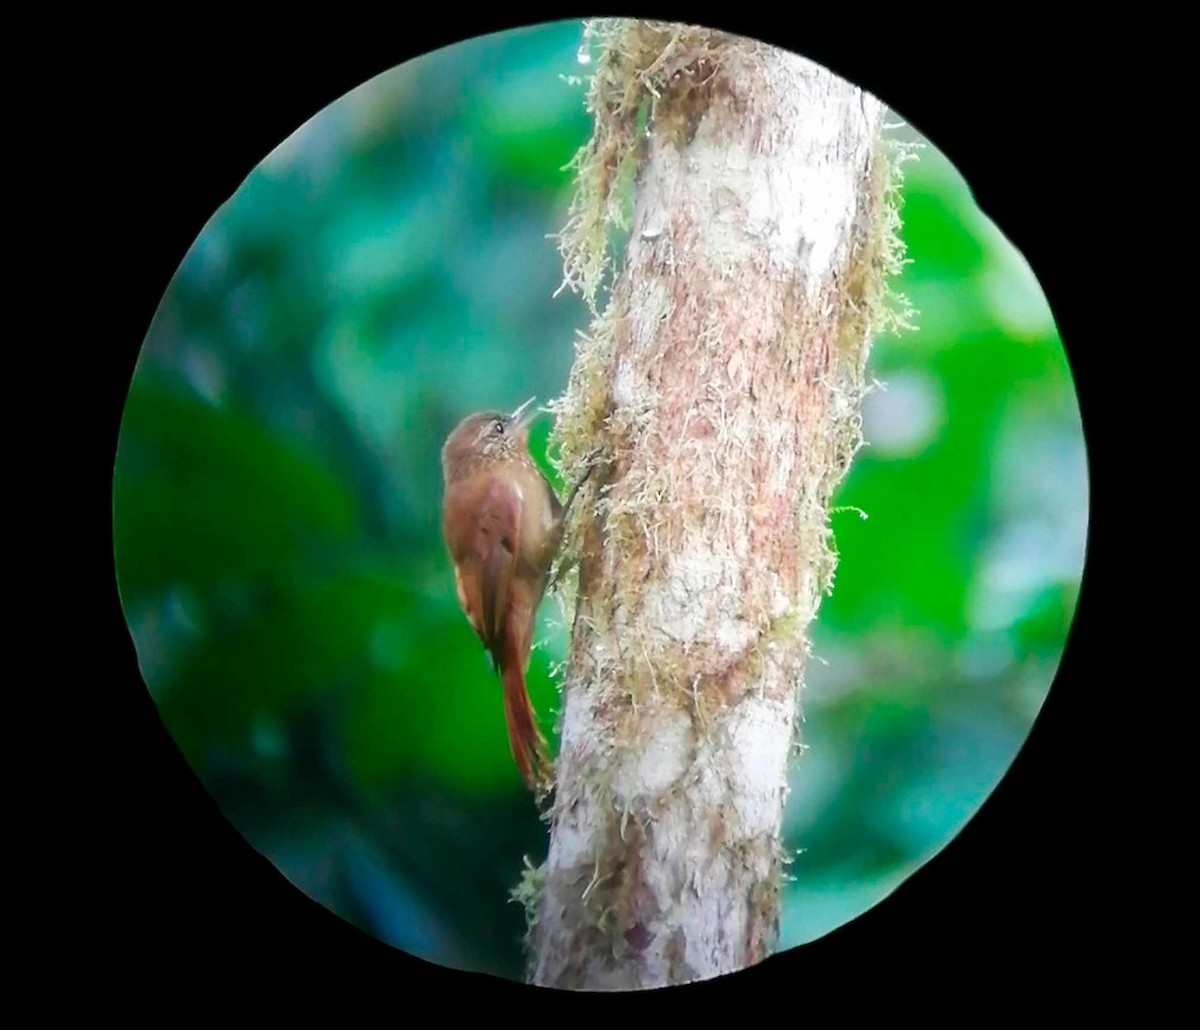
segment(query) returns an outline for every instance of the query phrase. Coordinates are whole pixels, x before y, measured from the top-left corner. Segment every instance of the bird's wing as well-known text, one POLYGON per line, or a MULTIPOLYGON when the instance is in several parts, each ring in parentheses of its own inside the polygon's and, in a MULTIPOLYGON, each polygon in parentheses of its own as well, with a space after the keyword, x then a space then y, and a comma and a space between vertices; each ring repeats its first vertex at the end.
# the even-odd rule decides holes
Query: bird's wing
POLYGON ((492 658, 494 665, 499 672, 503 659, 505 626, 519 545, 522 499, 520 493, 499 476, 489 476, 478 494, 471 544, 471 549, 479 599, 477 632, 492 658))

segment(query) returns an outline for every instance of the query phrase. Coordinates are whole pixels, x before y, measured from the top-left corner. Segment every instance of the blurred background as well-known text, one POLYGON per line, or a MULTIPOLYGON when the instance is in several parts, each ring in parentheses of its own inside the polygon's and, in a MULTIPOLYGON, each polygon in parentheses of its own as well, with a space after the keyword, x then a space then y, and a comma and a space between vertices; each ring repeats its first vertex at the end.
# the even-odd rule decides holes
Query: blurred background
MULTIPOLYGON (((585 307, 569 291, 552 300, 562 272, 552 235, 562 227, 573 184, 563 167, 586 138, 579 22, 561 22, 460 43, 378 77, 321 112, 269 155, 202 231, 173 280, 146 338, 123 420, 114 484, 115 547, 120 593, 145 680, 176 743, 231 822, 297 886, 358 927, 400 948, 446 965, 521 978, 523 911, 508 900, 524 862, 544 859, 547 835, 509 757, 496 679, 457 605, 438 533, 439 445, 464 412, 554 397, 564 388, 585 307)), ((783 947, 817 938, 872 906, 953 837, 1007 770, 1048 692, 1069 628, 1082 570, 1087 521, 1087 461, 1071 376, 1048 306, 1029 267, 973 202, 967 184, 930 144, 906 168, 904 232, 912 262, 899 286, 918 308, 918 331, 875 341, 873 373, 886 384, 865 405, 865 447, 840 492, 833 521, 841 557, 834 594, 821 607, 803 703, 806 750, 794 769, 785 830, 795 856, 783 902, 783 947)), ((549 731, 557 699, 551 668, 564 654, 565 636, 548 601, 529 676, 534 702, 549 731)), ((550 419, 541 416, 531 440, 542 462, 550 419)))

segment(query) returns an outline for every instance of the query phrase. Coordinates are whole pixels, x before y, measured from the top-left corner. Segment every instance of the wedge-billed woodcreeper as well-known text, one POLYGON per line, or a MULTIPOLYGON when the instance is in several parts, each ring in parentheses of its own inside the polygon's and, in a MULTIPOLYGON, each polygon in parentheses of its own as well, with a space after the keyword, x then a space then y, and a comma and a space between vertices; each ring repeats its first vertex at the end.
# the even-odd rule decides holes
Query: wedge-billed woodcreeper
POLYGON ((474 413, 461 420, 448 436, 442 450, 443 479, 442 531, 453 569, 458 600, 466 617, 489 654, 501 681, 502 701, 510 747, 520 774, 531 791, 549 786, 550 763, 545 740, 537 725, 525 680, 537 610, 546 590, 551 567, 560 546, 567 512, 588 472, 579 479, 564 505, 528 452, 528 428, 534 414, 531 398, 510 414, 495 412, 474 413))

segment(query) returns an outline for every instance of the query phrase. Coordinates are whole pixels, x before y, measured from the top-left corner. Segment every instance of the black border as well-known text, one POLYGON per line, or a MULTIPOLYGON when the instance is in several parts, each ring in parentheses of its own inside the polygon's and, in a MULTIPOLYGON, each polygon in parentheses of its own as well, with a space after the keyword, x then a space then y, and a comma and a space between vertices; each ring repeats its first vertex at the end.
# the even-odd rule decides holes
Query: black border
MULTIPOLYGON (((46 917, 58 964, 118 1002, 170 991, 166 1011, 185 1012, 198 1002, 336 1000, 350 1016, 416 1017, 423 1004, 503 996, 526 1004, 576 1000, 493 979, 454 974, 403 955, 358 932, 294 890, 224 821, 167 736, 140 679, 112 573, 111 476, 121 409, 140 344, 170 277, 207 219, 265 154, 315 112, 367 79, 420 52, 473 35, 544 18, 421 14, 422 22, 376 21, 364 12, 305 24, 297 9, 259 30, 219 18, 139 35, 108 24, 92 43, 76 103, 83 132, 67 147, 96 235, 78 234, 83 250, 103 246, 120 259, 102 263, 111 279, 89 314, 91 356, 98 375, 85 388, 104 397, 100 416, 74 442, 94 451, 93 478, 76 523, 95 547, 101 602, 85 628, 99 631, 99 648, 81 644, 91 675, 79 696, 93 722, 81 757, 85 771, 58 806, 70 842, 61 849, 89 914, 67 922, 46 917)), ((1110 875, 1101 807, 1108 786, 1093 774, 1112 708, 1089 676, 1083 641, 1100 630, 1093 580, 1100 496, 1093 477, 1089 553, 1083 593, 1059 676, 1029 740, 1004 782, 959 837, 885 902, 834 934, 732 977, 658 995, 671 1003, 725 997, 793 999, 798 1017, 820 1000, 854 1011, 876 999, 911 1014, 946 1010, 963 990, 978 1003, 1031 997, 1088 965, 1103 938, 1100 872, 1110 875)), ((827 24, 659 7, 633 13, 715 24, 797 50, 877 94, 933 140, 966 176, 979 203, 1030 261, 1050 300, 1074 370, 1093 466, 1101 428, 1090 401, 1098 357, 1084 345, 1088 282, 1079 264, 1082 240, 1090 240, 1088 167, 1100 129, 1098 53, 1080 54, 1074 31, 1018 17, 1002 22, 894 9, 884 16, 855 11, 827 24)), ((590 13, 558 8, 545 19, 590 13)))

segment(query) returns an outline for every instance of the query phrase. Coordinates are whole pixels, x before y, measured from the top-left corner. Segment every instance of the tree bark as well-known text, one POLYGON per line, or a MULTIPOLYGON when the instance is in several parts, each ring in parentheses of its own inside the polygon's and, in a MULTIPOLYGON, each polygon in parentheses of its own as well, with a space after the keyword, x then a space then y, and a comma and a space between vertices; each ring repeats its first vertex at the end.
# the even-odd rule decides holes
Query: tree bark
POLYGON ((830 497, 858 446, 863 373, 870 335, 890 319, 884 281, 900 262, 891 197, 895 179, 882 138, 882 104, 805 59, 750 40, 701 29, 634 21, 593 23, 601 49, 589 93, 595 131, 578 159, 576 203, 562 242, 568 281, 594 301, 605 270, 605 233, 620 218, 618 186, 624 170, 636 173, 630 234, 608 304, 581 341, 567 392, 557 403, 555 437, 564 474, 574 479, 597 446, 602 458, 577 503, 568 532, 568 550, 578 562, 577 597, 560 721, 561 738, 548 858, 528 896, 532 982, 573 989, 635 989, 682 983, 738 970, 769 955, 777 938, 783 854, 781 826, 810 623, 832 581, 834 558, 828 531, 830 497))

